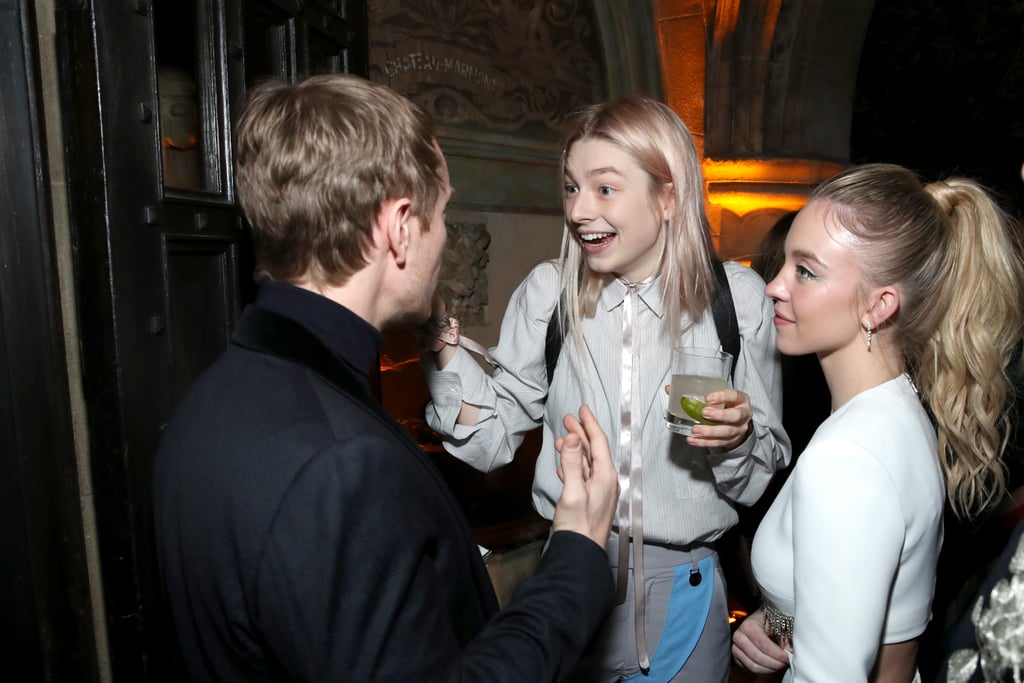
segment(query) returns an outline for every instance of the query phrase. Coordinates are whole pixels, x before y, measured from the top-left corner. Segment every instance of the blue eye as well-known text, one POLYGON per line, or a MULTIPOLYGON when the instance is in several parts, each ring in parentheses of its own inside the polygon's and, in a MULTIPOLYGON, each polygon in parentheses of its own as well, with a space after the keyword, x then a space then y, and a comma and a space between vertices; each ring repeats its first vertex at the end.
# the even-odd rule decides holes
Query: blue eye
POLYGON ((576 185, 571 183, 567 183, 564 187, 564 193, 567 197, 578 193, 579 189, 576 185))
POLYGON ((606 186, 600 186, 599 193, 603 196, 609 196, 615 193, 614 187, 606 186))
POLYGON ((797 278, 801 280, 812 280, 818 277, 812 272, 804 266, 798 265, 796 268, 797 278))

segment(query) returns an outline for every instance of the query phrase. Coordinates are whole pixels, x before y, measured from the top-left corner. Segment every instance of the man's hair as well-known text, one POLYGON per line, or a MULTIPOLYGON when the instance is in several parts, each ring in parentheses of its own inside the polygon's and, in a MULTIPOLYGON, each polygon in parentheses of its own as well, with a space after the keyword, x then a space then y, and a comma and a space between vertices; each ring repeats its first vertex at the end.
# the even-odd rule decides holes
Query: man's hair
POLYGON ((443 184, 442 161, 432 120, 422 109, 389 88, 355 76, 334 74, 313 76, 294 84, 269 80, 253 88, 236 127, 237 188, 240 202, 254 233, 257 278, 291 282, 308 277, 314 284, 338 286, 367 264, 372 225, 384 201, 408 196, 412 215, 421 219, 426 229, 443 184))

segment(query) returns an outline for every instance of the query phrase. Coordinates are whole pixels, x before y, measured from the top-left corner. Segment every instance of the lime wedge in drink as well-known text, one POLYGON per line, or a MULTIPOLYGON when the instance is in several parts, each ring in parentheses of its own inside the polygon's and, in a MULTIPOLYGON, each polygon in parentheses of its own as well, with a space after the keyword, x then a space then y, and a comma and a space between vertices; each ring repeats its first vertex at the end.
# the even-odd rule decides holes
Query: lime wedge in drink
POLYGON ((709 405, 693 397, 683 395, 680 400, 680 404, 683 411, 690 417, 701 424, 710 425, 716 425, 721 423, 706 418, 702 416, 702 410, 709 405))

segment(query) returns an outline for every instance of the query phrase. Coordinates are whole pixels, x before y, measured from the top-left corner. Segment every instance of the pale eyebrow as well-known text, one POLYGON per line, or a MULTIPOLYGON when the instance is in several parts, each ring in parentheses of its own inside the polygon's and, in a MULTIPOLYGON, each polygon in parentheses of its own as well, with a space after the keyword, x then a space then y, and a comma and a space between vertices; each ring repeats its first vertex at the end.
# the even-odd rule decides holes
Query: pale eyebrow
MULTIPOLYGON (((606 166, 593 169, 584 174, 588 177, 595 177, 607 174, 612 174, 620 177, 624 177, 624 174, 615 167, 611 166, 606 166)), ((566 168, 565 173, 566 178, 573 179, 574 175, 570 169, 566 168)))
POLYGON ((627 175, 613 166, 603 166, 600 168, 596 168, 591 170, 587 173, 587 177, 594 178, 604 175, 610 174, 624 179, 627 175))
POLYGON ((813 253, 803 250, 793 250, 791 255, 793 259, 799 259, 813 262, 814 263, 823 268, 827 268, 827 264, 820 259, 813 253))

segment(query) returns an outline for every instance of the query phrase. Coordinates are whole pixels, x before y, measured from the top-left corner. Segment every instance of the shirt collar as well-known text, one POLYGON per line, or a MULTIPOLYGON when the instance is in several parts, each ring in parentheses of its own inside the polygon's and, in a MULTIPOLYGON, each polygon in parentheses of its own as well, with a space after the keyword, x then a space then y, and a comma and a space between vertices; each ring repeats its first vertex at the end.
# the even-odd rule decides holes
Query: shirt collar
MULTIPOLYGON (((616 276, 606 281, 599 296, 598 307, 603 310, 610 311, 621 305, 628 291, 628 286, 616 276)), ((664 315, 664 309, 660 275, 649 282, 639 287, 638 296, 641 302, 660 319, 664 315)))
POLYGON ((369 370, 378 363, 378 356, 384 340, 383 334, 372 325, 344 306, 312 291, 281 282, 267 281, 261 285, 255 305, 295 321, 311 332, 336 356, 348 365, 362 377, 367 377, 369 370))

